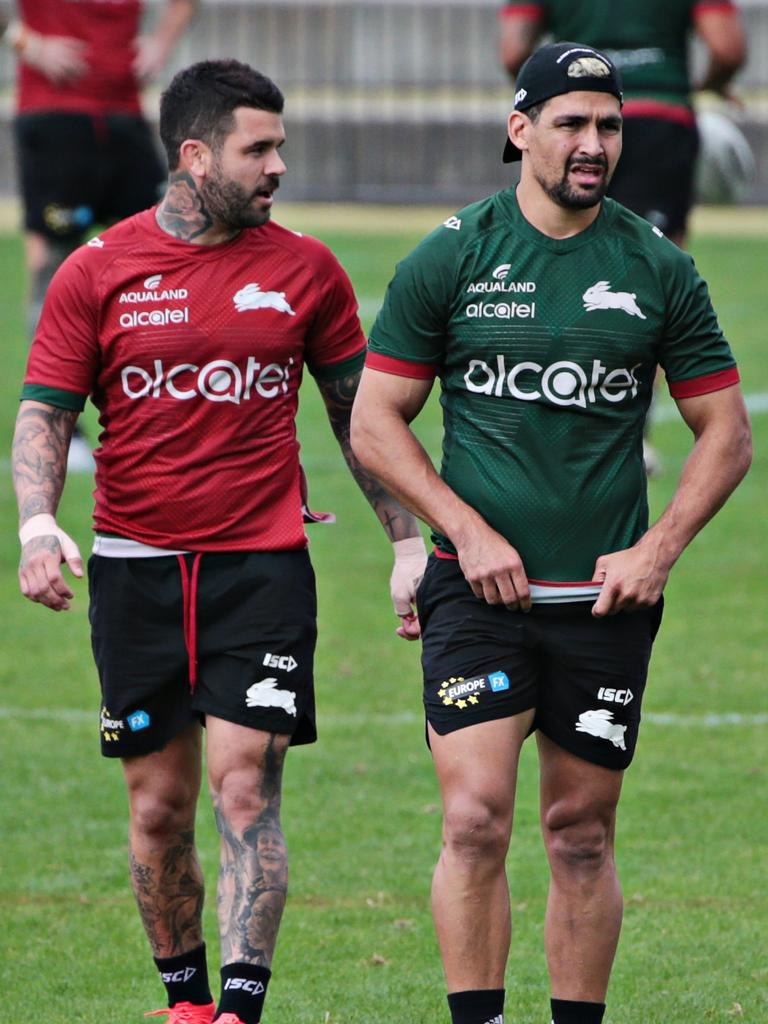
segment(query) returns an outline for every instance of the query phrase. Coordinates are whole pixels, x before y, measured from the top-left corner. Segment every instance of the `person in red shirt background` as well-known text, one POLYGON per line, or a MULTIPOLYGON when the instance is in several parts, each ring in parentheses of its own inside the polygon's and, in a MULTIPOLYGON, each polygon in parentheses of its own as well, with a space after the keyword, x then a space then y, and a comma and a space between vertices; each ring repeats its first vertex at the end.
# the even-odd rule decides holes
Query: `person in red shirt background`
MULTIPOLYGON (((160 195, 165 173, 148 123, 142 115, 139 88, 158 74, 195 11, 196 0, 166 0, 152 34, 139 35, 143 0, 18 0, 18 21, 0 14, 0 30, 18 57, 16 109, 14 131, 23 208, 29 286, 27 315, 28 337, 33 337, 48 284, 57 268, 94 225, 110 224, 155 204, 160 195)), ((70 470, 92 471, 93 463, 85 437, 76 430, 70 452, 70 470)))

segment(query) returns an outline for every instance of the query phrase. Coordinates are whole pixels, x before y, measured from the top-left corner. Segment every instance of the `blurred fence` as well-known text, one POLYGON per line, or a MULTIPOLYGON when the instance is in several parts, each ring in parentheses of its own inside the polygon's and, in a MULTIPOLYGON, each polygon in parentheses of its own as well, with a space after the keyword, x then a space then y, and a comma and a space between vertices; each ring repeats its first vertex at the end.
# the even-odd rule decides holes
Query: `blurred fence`
MULTIPOLYGON (((511 87, 500 67, 496 50, 498 3, 494 0, 402 0, 201 0, 198 16, 177 51, 164 79, 174 70, 201 58, 229 56, 244 60, 275 79, 286 94, 287 158, 289 168, 283 195, 292 199, 462 203, 506 185, 510 172, 499 161, 511 99, 511 87)), ((768 0, 743 0, 742 7, 750 42, 750 59, 736 82, 747 104, 733 114, 750 141, 757 160, 758 175, 750 198, 768 202, 768 0)), ((10 87, 13 60, 5 53, 0 61, 0 87, 10 87)), ((6 159, 0 165, 0 189, 8 191, 12 186, 6 159)), ((146 106, 151 115, 156 108, 157 93, 149 92, 146 106)), ((155 16, 159 0, 149 0, 147 18, 155 16)), ((701 62, 701 54, 693 52, 694 66, 701 62)), ((3 123, 3 151, 8 136, 3 123)))

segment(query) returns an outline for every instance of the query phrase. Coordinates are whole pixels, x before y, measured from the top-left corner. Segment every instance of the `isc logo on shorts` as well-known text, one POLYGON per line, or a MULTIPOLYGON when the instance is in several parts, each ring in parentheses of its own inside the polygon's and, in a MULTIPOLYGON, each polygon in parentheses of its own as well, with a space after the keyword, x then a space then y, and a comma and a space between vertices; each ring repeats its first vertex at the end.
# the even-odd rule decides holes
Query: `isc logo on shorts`
POLYGON ((625 705, 632 700, 634 695, 630 689, 618 689, 606 687, 601 687, 598 692, 597 696, 599 700, 603 700, 607 702, 613 702, 625 705))
POLYGON ((291 655, 280 656, 267 653, 264 658, 263 665, 272 668, 282 669, 287 672, 293 671, 298 666, 296 661, 291 655))

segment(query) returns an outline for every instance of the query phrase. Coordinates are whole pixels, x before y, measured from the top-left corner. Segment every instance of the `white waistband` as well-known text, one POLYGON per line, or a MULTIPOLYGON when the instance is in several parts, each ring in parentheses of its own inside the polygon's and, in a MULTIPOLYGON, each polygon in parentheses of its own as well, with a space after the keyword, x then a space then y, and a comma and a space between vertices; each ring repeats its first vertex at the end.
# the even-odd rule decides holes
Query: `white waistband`
POLYGON ((185 554, 189 552, 173 549, 166 549, 148 545, 125 538, 114 536, 106 536, 97 533, 94 538, 92 553, 103 557, 118 558, 137 558, 156 557, 185 554))
POLYGON ((530 583, 529 586, 532 602, 537 603, 569 603, 581 601, 594 601, 599 595, 601 591, 601 584, 577 585, 551 585, 530 583))

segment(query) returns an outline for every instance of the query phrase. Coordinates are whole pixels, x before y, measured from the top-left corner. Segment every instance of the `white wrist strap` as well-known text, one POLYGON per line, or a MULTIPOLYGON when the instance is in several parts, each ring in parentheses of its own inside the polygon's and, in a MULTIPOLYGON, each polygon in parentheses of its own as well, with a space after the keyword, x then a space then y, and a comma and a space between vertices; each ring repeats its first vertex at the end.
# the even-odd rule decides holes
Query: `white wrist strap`
POLYGON ((392 545, 394 553, 396 559, 412 557, 417 556, 422 558, 426 556, 426 549, 424 539, 420 536, 394 541, 392 545))
POLYGON ((59 538, 63 535, 63 531, 59 528, 53 515, 45 513, 41 513, 30 517, 21 527, 19 531, 19 538, 23 547, 29 540, 42 536, 48 536, 53 535, 59 538))

